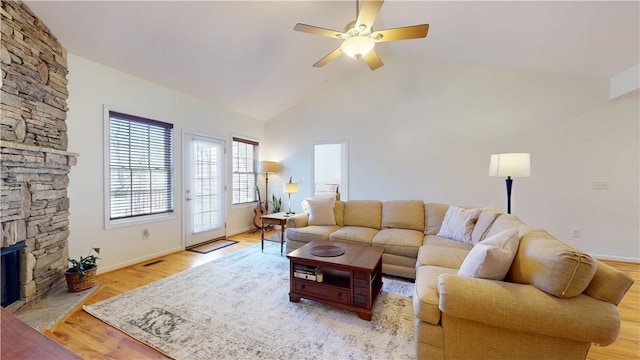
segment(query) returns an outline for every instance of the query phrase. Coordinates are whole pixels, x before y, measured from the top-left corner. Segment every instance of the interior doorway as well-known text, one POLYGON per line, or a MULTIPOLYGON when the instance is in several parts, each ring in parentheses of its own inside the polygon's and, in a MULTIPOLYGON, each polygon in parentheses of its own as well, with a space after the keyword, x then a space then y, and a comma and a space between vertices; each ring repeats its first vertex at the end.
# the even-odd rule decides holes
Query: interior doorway
POLYGON ((316 184, 339 184, 340 199, 344 201, 348 200, 349 196, 348 181, 348 145, 346 140, 339 141, 316 143, 313 146, 313 181, 311 194, 314 193, 316 184))

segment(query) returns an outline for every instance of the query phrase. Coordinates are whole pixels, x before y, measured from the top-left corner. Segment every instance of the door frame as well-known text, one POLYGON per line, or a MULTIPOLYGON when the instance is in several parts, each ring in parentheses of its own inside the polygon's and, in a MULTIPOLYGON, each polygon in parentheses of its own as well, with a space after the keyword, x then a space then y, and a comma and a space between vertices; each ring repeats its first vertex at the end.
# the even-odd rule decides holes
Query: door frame
POLYGON ((342 201, 347 201, 349 198, 349 166, 348 161, 349 157, 348 150, 348 142, 345 138, 344 140, 338 140, 316 141, 312 142, 311 157, 311 175, 310 194, 315 194, 316 168, 316 163, 315 159, 316 155, 316 147, 326 145, 340 145, 340 177, 341 179, 338 190, 342 201))
POLYGON ((208 135, 200 132, 182 129, 181 145, 182 157, 182 187, 181 191, 182 197, 182 248, 186 250, 187 233, 191 226, 187 223, 188 219, 187 199, 186 192, 189 185, 189 176, 187 172, 188 167, 187 163, 189 155, 186 153, 185 149, 187 145, 187 137, 192 136, 211 140, 222 143, 223 152, 222 159, 223 163, 221 167, 225 173, 220 177, 220 181, 222 181, 222 203, 221 208, 223 212, 223 219, 222 217, 224 237, 227 237, 227 224, 228 220, 227 195, 227 141, 226 137, 208 135))

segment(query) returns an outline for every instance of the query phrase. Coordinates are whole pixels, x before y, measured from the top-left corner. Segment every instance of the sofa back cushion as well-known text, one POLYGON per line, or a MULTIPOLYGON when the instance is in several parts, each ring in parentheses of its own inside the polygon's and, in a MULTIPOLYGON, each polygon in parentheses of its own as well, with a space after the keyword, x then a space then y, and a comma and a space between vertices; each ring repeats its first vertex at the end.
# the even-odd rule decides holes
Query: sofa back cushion
POLYGON ((446 213, 450 205, 446 204, 430 203, 425 203, 425 223, 426 221, 425 234, 428 235, 437 235, 440 230, 443 221, 446 213))
POLYGON ((423 232, 425 228, 425 209, 424 202, 420 200, 397 200, 393 201, 385 201, 382 205, 382 228, 390 228, 414 230, 423 232))
POLYGON ((344 226, 356 226, 372 228, 379 230, 381 229, 382 212, 382 202, 375 200, 350 200, 346 202, 344 209, 344 226))
POLYGON ((543 229, 534 229, 526 232, 521 238, 519 248, 506 280, 517 283, 530 284, 543 291, 562 298, 569 298, 581 294, 587 287, 596 273, 596 264, 594 259, 587 254, 581 252, 558 240, 543 229))
POLYGON ((496 219, 500 214, 498 210, 494 208, 484 208, 480 214, 471 234, 471 243, 475 245, 484 239, 485 239, 488 232, 491 226, 496 219))
POLYGON ((516 228, 519 230, 521 236, 528 230, 532 229, 532 227, 528 226, 514 215, 510 214, 500 214, 495 220, 490 227, 486 233, 485 237, 490 237, 499 233, 505 230, 516 228))
POLYGON ((596 271, 592 280, 584 293, 596 299, 608 302, 617 306, 634 281, 630 276, 608 265, 596 260, 596 271))

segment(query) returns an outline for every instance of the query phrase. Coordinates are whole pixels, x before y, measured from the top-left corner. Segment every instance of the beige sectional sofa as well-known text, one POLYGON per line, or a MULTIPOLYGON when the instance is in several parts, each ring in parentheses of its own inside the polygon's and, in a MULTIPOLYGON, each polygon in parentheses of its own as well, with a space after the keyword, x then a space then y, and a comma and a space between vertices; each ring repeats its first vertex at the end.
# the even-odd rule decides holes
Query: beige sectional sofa
POLYGON ((542 229, 526 225, 513 215, 500 213, 494 209, 459 208, 444 204, 426 203, 420 200, 381 201, 367 200, 351 200, 332 203, 333 217, 315 216, 313 211, 289 217, 285 234, 287 253, 315 239, 383 246, 383 273, 415 279, 414 314, 416 319, 417 357, 424 359, 584 359, 591 344, 609 345, 616 340, 620 324, 617 305, 634 281, 628 276, 558 240, 542 229), (474 215, 453 238, 441 236, 451 229, 455 210, 474 215), (492 266, 506 261, 506 267, 496 273, 492 266))
POLYGON ((373 200, 351 200, 347 202, 335 201, 334 208, 335 224, 325 221, 314 223, 312 218, 306 213, 294 215, 288 219, 285 233, 287 253, 313 240, 319 239, 350 243, 356 243, 380 246, 385 249, 383 257, 383 273, 414 279, 416 260, 419 248, 423 245, 425 224, 425 205, 423 201, 417 200, 388 201, 384 202, 373 200))

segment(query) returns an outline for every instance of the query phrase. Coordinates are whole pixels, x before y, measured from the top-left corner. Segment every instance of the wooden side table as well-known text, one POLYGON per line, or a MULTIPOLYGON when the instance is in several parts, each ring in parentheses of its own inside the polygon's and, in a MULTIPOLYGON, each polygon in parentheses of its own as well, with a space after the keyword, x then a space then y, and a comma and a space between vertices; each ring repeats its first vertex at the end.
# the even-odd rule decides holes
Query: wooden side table
POLYGON ((281 225, 281 256, 283 252, 284 239, 284 235, 286 224, 288 217, 285 212, 280 212, 278 213, 270 214, 261 216, 261 244, 262 252, 264 249, 264 230, 267 225, 281 225))

